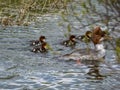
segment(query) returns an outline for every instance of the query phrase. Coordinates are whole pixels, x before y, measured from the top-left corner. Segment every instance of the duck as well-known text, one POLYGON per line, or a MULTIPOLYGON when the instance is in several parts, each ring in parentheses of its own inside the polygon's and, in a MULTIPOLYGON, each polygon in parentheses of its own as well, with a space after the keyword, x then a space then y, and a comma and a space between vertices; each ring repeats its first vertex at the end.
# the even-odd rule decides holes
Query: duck
POLYGON ((87 32, 83 35, 77 37, 75 38, 83 42, 88 43, 92 40, 91 39, 92 31, 85 31, 87 32))
POLYGON ((36 46, 41 44, 45 42, 46 38, 45 36, 41 36, 40 35, 39 40, 35 40, 31 41, 30 47, 31 46, 36 46))
POLYGON ((72 60, 70 59, 74 60, 78 60, 76 61, 79 62, 82 60, 100 60, 105 58, 106 49, 105 51, 104 46, 103 44, 96 44, 96 50, 94 49, 89 49, 89 53, 88 51, 85 50, 87 49, 78 49, 68 54, 63 55, 62 58, 62 59, 67 60, 72 60))
POLYGON ((70 35, 68 40, 63 41, 61 44, 67 47, 71 47, 75 46, 77 42, 76 41, 76 36, 74 35, 70 35))
POLYGON ((105 57, 106 52, 103 41, 104 41, 104 36, 106 35, 103 34, 101 29, 99 28, 101 27, 97 27, 92 31, 91 36, 90 38, 93 43, 95 46, 95 48, 93 49, 89 49, 89 53, 88 51, 85 50, 87 49, 77 49, 68 54, 63 55, 59 58, 61 59, 68 60, 72 60, 70 59, 75 60, 77 60, 78 63, 83 60, 103 60, 105 57))
POLYGON ((32 52, 36 53, 40 53, 38 52, 43 53, 48 52, 48 44, 49 43, 45 42, 40 45, 33 47, 32 52))

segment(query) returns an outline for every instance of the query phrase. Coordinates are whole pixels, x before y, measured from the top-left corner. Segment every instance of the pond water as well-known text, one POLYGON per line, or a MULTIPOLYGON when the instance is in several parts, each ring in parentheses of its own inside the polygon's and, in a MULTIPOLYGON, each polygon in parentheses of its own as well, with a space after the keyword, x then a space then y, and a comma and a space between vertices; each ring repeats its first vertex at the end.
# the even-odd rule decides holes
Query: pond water
MULTIPOLYGON (((34 23, 29 26, 15 26, 7 27, 4 31, 1 27, 0 32, 0 90, 114 90, 119 90, 120 88, 120 67, 116 60, 116 58, 113 50, 108 49, 107 51, 105 60, 102 62, 85 62, 79 65, 74 61, 66 61, 55 58, 61 54, 69 53, 73 49, 59 45, 60 41, 64 40, 66 39, 64 35, 66 28, 60 28, 57 23, 58 23, 59 19, 58 17, 53 15, 54 16, 46 17, 45 22, 46 23, 40 23, 34 24, 34 23), (41 35, 45 35, 47 39, 47 42, 50 44, 53 49, 53 51, 51 51, 46 54, 37 53, 30 52, 31 47, 29 45, 29 41, 32 40, 39 39, 37 38, 41 35)), ((76 48, 84 48, 86 45, 83 43, 81 43, 76 46, 76 48)), ((76 30, 71 33, 78 35, 81 31, 77 30, 76 30)), ((81 34, 85 32, 81 32, 82 33, 81 34)))

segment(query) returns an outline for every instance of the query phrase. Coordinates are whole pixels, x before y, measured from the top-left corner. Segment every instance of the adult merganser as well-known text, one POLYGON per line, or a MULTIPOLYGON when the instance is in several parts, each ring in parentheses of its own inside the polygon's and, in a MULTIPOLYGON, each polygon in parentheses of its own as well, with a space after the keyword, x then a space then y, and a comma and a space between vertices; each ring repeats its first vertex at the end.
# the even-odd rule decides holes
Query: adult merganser
POLYGON ((89 52, 86 51, 86 49, 82 49, 76 50, 68 54, 62 56, 60 59, 69 60, 71 59, 79 61, 82 60, 100 60, 104 58, 105 56, 106 49, 105 51, 103 43, 104 37, 105 36, 100 28, 101 27, 96 27, 93 31, 91 37, 91 39, 95 46, 95 49, 89 49, 89 52))
POLYGON ((90 52, 86 51, 86 49, 82 49, 76 50, 69 54, 64 55, 63 54, 62 59, 69 60, 69 59, 78 60, 99 60, 105 57, 105 52, 106 52, 102 43, 100 44, 96 44, 96 50, 94 49, 89 49, 89 51, 90 52))
POLYGON ((67 47, 72 47, 76 45, 76 39, 75 35, 70 35, 69 40, 66 40, 61 43, 63 45, 67 47))
POLYGON ((31 45, 30 43, 31 46, 36 46, 41 44, 45 42, 46 38, 45 36, 41 36, 40 35, 39 40, 35 40, 31 41, 31 45))

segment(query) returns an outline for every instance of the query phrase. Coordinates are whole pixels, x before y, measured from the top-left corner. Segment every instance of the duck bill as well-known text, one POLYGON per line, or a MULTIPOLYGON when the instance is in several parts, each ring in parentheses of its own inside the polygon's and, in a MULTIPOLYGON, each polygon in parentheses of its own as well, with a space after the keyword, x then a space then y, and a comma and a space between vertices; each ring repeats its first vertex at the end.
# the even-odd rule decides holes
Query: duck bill
POLYGON ((76 41, 76 38, 73 38, 72 41, 76 41))
POLYGON ((99 41, 101 42, 105 40, 106 39, 102 37, 99 41))
POLYGON ((103 39, 108 40, 112 40, 113 38, 111 36, 107 35, 103 37, 105 38, 103 39))
POLYGON ((89 38, 93 37, 92 36, 92 34, 90 33, 86 36, 89 38))
POLYGON ((47 40, 45 39, 41 40, 44 42, 47 40))

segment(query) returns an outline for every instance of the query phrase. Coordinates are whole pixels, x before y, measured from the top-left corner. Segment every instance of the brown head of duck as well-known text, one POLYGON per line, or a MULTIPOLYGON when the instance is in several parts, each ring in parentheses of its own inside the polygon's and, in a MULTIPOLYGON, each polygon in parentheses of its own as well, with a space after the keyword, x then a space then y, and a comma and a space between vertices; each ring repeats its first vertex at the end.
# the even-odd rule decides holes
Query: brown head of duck
POLYGON ((107 35, 108 34, 104 31, 101 31, 103 30, 99 27, 101 26, 97 26, 92 32, 91 40, 93 41, 94 45, 99 44, 102 42, 100 41, 107 40, 111 39, 111 37, 107 35))
POLYGON ((99 44, 100 44, 101 40, 100 40, 102 37, 103 36, 101 28, 98 26, 95 28, 94 29, 92 32, 92 34, 91 39, 94 44, 94 45, 99 44))
POLYGON ((45 43, 46 37, 44 36, 40 36, 39 38, 39 42, 43 43, 44 41, 45 43))

